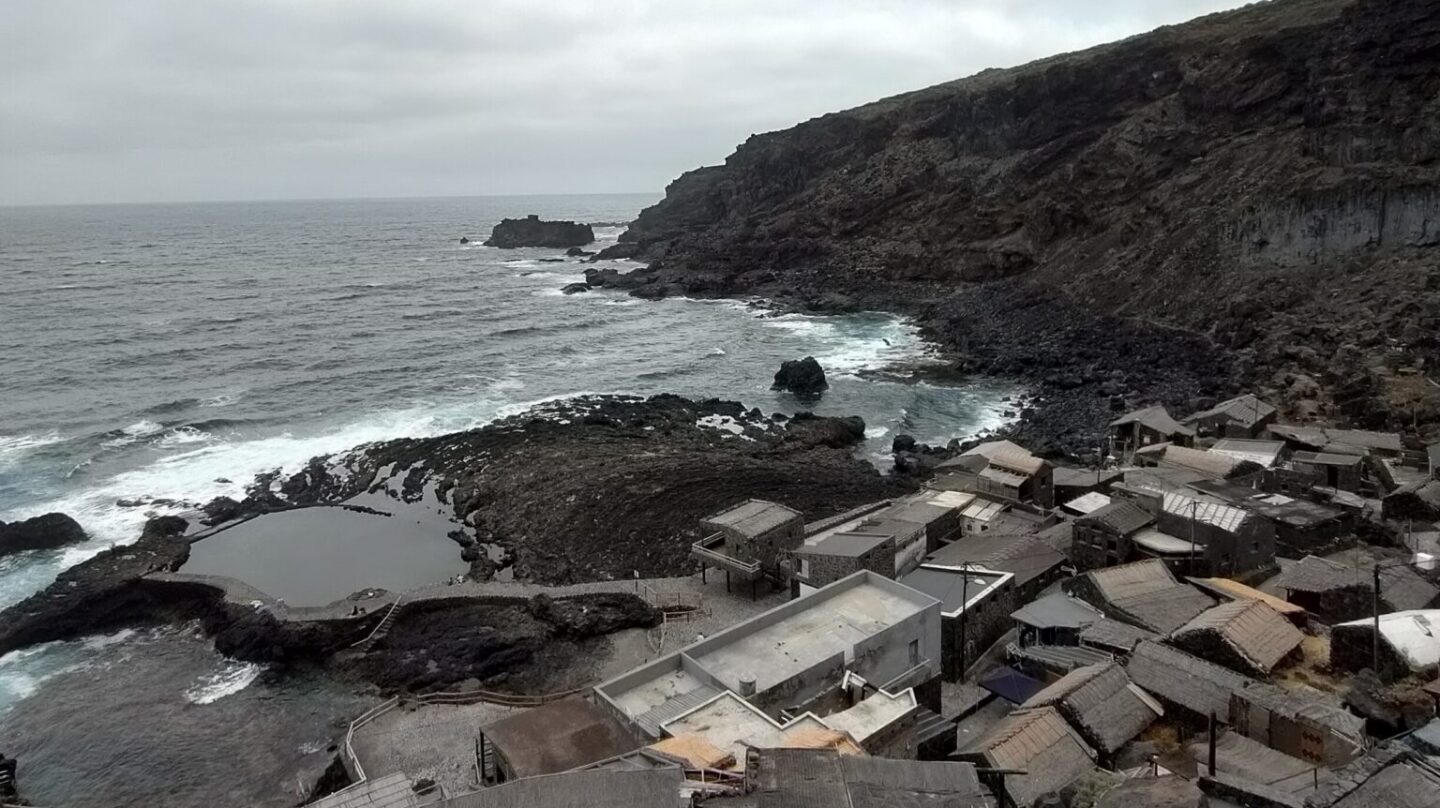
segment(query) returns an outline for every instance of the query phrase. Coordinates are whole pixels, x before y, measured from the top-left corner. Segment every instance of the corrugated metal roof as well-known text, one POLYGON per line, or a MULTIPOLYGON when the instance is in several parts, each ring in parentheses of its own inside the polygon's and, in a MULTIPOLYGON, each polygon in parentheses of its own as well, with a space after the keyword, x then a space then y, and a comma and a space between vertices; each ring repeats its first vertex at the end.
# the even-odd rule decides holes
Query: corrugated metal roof
POLYGON ((1087 515, 1110 504, 1112 498, 1098 492, 1090 492, 1064 503, 1063 507, 1082 515, 1087 515))
POLYGON ((892 542, 896 539, 891 533, 883 532, 847 531, 830 534, 814 544, 805 544, 796 550, 796 555, 822 555, 846 557, 858 557, 887 542, 892 542))
POLYGON ((1163 509, 1169 514, 1190 518, 1212 525, 1228 532, 1234 533, 1241 527, 1249 515, 1245 510, 1236 507, 1174 492, 1166 492, 1163 496, 1163 509))
POLYGON ((1028 480, 1027 476, 1013 472, 991 465, 979 473, 980 477, 1010 488, 1018 488, 1024 485, 1028 480))
POLYGON ((988 521, 1008 507, 1004 504, 982 499, 976 499, 963 509, 962 517, 980 521, 988 521))
POLYGON ((1081 646, 1043 645, 1032 645, 1014 649, 1013 656, 1018 659, 1027 660, 1051 669, 1068 671, 1076 668, 1100 663, 1112 660, 1114 656, 1108 652, 1081 646))
POLYGON ((1297 451, 1292 455, 1292 463, 1323 465, 1334 465, 1347 467, 1359 465, 1365 459, 1360 455, 1344 454, 1323 452, 1297 451))
POLYGON ((1299 646, 1303 638, 1302 633, 1281 614, 1259 600, 1237 600, 1223 603, 1202 613, 1175 632, 1174 637, 1180 639, 1197 632, 1215 632, 1244 657, 1264 672, 1269 672, 1286 656, 1299 646))
POLYGON ((1240 461, 1229 455, 1172 445, 1167 448, 1159 461, 1164 465, 1192 470, 1216 479, 1222 479, 1232 471, 1240 461))
POLYGON ((1210 448, 1211 452, 1218 453, 1233 457, 1238 460, 1252 462, 1270 469, 1276 464, 1285 447, 1284 441, 1275 441, 1226 438, 1218 441, 1210 448))

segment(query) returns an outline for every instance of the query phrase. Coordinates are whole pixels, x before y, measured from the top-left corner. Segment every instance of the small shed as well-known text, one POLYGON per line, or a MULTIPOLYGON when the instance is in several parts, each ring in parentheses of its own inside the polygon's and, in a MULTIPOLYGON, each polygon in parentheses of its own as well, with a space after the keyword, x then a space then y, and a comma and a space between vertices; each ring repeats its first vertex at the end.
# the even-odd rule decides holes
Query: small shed
POLYGON ((1054 707, 1018 710, 991 728, 986 734, 958 753, 959 758, 990 768, 1026 771, 1024 775, 1008 775, 1003 782, 1009 798, 1017 805, 1032 805, 1040 796, 1058 791, 1095 767, 1095 752, 1070 726, 1054 707))
POLYGON ((1102 619, 1102 613, 1084 601, 1061 592, 1054 592, 1029 603, 1011 614, 1011 619, 1019 625, 1019 642, 1022 647, 1032 645, 1078 645, 1082 629, 1102 619))
POLYGON ((481 728, 482 758, 494 754, 494 760, 483 763, 484 771, 495 771, 495 783, 565 771, 626 753, 640 746, 625 726, 609 714, 586 699, 571 697, 517 713, 481 728))
POLYGON ((1114 661, 1075 669, 1021 705, 1023 709, 1053 706, 1077 729, 1088 744, 1106 757, 1110 756, 1148 727, 1163 714, 1163 709, 1157 701, 1134 684, 1119 664, 1114 661))
POLYGON ((1260 600, 1229 600, 1200 614, 1173 633, 1170 642, 1179 648, 1247 675, 1262 677, 1268 675, 1284 660, 1298 649, 1303 638, 1301 632, 1283 616, 1260 600))
POLYGON ((1123 455, 1142 447, 1160 443, 1173 443, 1177 445, 1189 445, 1195 437, 1195 430, 1176 421, 1164 406, 1156 405, 1127 413, 1109 423, 1109 435, 1115 448, 1123 455))

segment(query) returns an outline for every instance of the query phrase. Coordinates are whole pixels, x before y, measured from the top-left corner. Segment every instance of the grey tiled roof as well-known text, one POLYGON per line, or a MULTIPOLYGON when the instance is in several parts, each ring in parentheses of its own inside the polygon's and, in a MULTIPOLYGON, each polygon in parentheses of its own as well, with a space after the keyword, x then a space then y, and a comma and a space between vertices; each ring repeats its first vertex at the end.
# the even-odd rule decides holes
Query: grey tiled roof
POLYGON ((1129 500, 1117 499, 1110 504, 1075 520, 1081 523, 1099 523, 1109 527, 1120 535, 1128 535, 1154 521, 1154 517, 1148 512, 1129 500))
POLYGON ((1129 677, 1118 663, 1110 662, 1073 670, 1023 704, 1021 708, 1057 706, 1065 717, 1073 723, 1090 744, 1107 753, 1115 751, 1135 737, 1159 717, 1161 711, 1155 702, 1133 685, 1129 677))
POLYGON ((756 804, 759 808, 831 808, 836 805, 857 808, 983 808, 990 804, 988 791, 980 784, 973 765, 946 761, 922 761, 840 755, 836 750, 800 749, 766 749, 758 751, 754 780, 756 804))
POLYGON ((1025 770, 1027 774, 1006 776, 1006 788, 1017 805, 1030 805, 1040 796, 1060 789, 1094 767, 1092 750, 1067 723, 1057 710, 1051 707, 1017 710, 998 723, 963 753, 981 753, 993 767, 1025 770))
POLYGON ((1291 622, 1268 605, 1258 600, 1238 600, 1223 603, 1200 614, 1175 632, 1172 638, 1179 644, 1190 646, 1182 641, 1192 634, 1213 632, 1221 641, 1226 643, 1256 668, 1267 673, 1302 642, 1303 635, 1291 622))
POLYGON ((1145 640, 1159 640, 1161 635, 1117 620, 1106 618, 1095 622, 1081 630, 1079 637, 1082 644, 1103 646, 1107 648, 1122 649, 1126 653, 1132 652, 1136 645, 1145 640))
POLYGON ((1168 634, 1214 604, 1214 600, 1193 587, 1178 582, 1161 560, 1152 559, 1088 572, 1085 576, 1104 603, 1096 603, 1108 614, 1117 613, 1125 619, 1161 634, 1168 634))
POLYGON ((1067 561, 1065 556, 1047 544, 1030 536, 1022 535, 1003 535, 992 533, 964 537, 941 548, 927 558, 927 562, 945 565, 958 565, 966 562, 986 568, 1015 573, 1015 586, 1021 586, 1067 561))
POLYGON ((1138 645, 1126 664, 1126 671, 1134 682, 1152 694, 1204 716, 1213 711, 1220 720, 1228 722, 1230 713, 1230 695, 1252 680, 1232 671, 1153 641, 1145 641, 1138 645))
POLYGON ((1266 584, 1284 590, 1314 593, 1325 592, 1349 586, 1365 585, 1364 581, 1356 571, 1317 556, 1309 555, 1297 562, 1282 565, 1282 571, 1266 584))
POLYGON ((676 767, 635 770, 595 769, 519 779, 447 799, 439 804, 445 808, 681 808, 689 805, 689 800, 681 800, 681 789, 684 783, 683 771, 676 767))

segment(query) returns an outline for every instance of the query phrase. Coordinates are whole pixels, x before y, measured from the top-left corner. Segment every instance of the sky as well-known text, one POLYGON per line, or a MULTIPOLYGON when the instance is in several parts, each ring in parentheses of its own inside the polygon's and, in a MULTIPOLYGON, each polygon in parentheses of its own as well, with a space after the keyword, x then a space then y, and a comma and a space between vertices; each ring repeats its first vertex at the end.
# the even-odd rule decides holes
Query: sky
POLYGON ((657 192, 682 171, 719 162, 752 133, 781 129, 818 115, 976 73, 1117 39, 1242 3, 1220 0, 606 0, 3 0, 0 20, 0 205, 555 193, 657 192))

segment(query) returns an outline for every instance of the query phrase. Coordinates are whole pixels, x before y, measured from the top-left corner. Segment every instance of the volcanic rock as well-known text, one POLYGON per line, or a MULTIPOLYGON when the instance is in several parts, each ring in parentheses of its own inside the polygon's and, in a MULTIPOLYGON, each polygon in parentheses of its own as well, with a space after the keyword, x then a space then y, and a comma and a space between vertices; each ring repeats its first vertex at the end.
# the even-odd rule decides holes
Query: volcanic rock
POLYGON ((562 293, 568 295, 587 292, 592 288, 587 283, 579 282, 564 285, 561 289, 562 293))
POLYGON ((1127 395, 1177 408, 1197 396, 1224 399, 1241 387, 1258 388, 1351 344, 1361 372, 1324 374, 1296 394, 1311 402, 1335 395, 1335 413, 1360 428, 1416 429, 1439 412, 1440 390, 1421 385, 1419 405, 1398 405, 1408 380, 1365 368, 1440 367, 1440 283, 1432 257, 1440 236, 1440 8, 1427 0, 1274 0, 1007 70, 996 70, 809 120, 791 129, 752 136, 721 164, 699 168, 672 181, 663 200, 640 213, 617 247, 649 264, 643 289, 679 283, 700 296, 763 296, 793 310, 808 310, 827 294, 845 294, 856 306, 910 314, 969 371, 1021 379, 1036 389, 1038 411, 1009 436, 1033 450, 1082 454, 1101 446, 1112 395, 1127 395), (1102 388, 1116 369, 1127 373, 1125 391, 1102 388))
POLYGON ((785 360, 775 375, 773 388, 787 390, 799 396, 817 396, 829 386, 822 368, 814 357, 808 356, 802 360, 785 360))
POLYGON ((62 513, 50 513, 17 522, 8 523, 0 522, 0 556, 28 550, 53 549, 86 540, 87 534, 74 518, 62 513))
POLYGON ((589 225, 570 221, 546 221, 533 214, 523 219, 504 219, 493 228, 490 238, 484 242, 485 246, 505 248, 534 247, 567 248, 586 245, 594 241, 593 231, 589 225))

